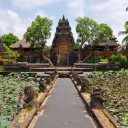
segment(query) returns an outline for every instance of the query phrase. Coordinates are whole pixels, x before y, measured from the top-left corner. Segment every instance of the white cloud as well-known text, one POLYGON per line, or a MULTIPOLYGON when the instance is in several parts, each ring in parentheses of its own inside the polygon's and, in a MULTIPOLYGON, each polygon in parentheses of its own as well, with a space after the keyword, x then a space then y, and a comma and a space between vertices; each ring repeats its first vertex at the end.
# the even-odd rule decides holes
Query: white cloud
MULTIPOLYGON (((68 12, 70 15, 71 20, 70 23, 71 26, 75 26, 74 21, 75 18, 79 16, 83 17, 84 16, 88 16, 92 17, 99 22, 104 22, 108 24, 114 31, 114 35, 118 36, 117 35, 120 30, 123 30, 123 27, 126 20, 128 20, 128 12, 125 11, 125 9, 128 5, 128 0, 102 0, 102 2, 96 2, 100 0, 94 0, 90 1, 86 0, 67 0, 63 1, 66 2, 68 6, 68 12)), ((9 33, 7 32, 12 32, 22 38, 22 36, 26 30, 29 25, 30 27, 31 22, 35 19, 36 15, 46 16, 47 17, 53 20, 53 24, 52 37, 51 37, 49 42, 52 42, 54 35, 56 26, 58 22, 59 17, 57 17, 51 16, 52 12, 47 12, 48 14, 45 13, 44 10, 39 10, 30 17, 28 15, 28 18, 24 20, 18 13, 12 10, 4 9, 5 8, 0 8, 0 17, 0 34, 9 33)), ((13 5, 19 9, 29 9, 36 8, 37 11, 37 7, 44 6, 61 0, 11 0, 13 5)), ((74 37, 76 37, 75 27, 72 27, 72 29, 74 37)), ((120 35, 118 38, 120 42, 122 38, 120 35)), ((60 14, 61 11, 56 14, 56 15, 60 14)))
POLYGON ((128 19, 128 12, 125 11, 125 9, 128 5, 128 0, 104 0, 100 1, 96 0, 91 1, 83 0, 68 0, 68 11, 70 14, 70 16, 73 16, 75 18, 79 16, 81 17, 86 16, 88 16, 92 17, 99 22, 103 22, 108 24, 113 30, 113 34, 118 37, 119 42, 121 43, 123 36, 118 36, 119 31, 123 30, 124 24, 128 19))
POLYGON ((76 17, 74 18, 78 17, 82 16, 82 18, 85 14, 85 8, 86 0, 68 0, 68 11, 71 15, 72 16, 76 17))
POLYGON ((1 18, 0 19, 0 33, 1 35, 11 32, 20 37, 21 39, 24 32, 25 32, 26 26, 26 25, 16 12, 12 11, 13 10, 8 10, 1 8, 0 9, 0 17, 3 17, 1 18))
POLYGON ((35 14, 35 18, 38 14, 39 15, 43 17, 46 17, 54 21, 55 20, 55 16, 50 16, 46 14, 43 10, 38 10, 35 14))
POLYGON ((22 9, 28 9, 42 6, 48 5, 58 1, 59 0, 11 0, 14 6, 18 7, 22 9))
POLYGON ((122 42, 122 40, 123 36, 118 36, 119 31, 123 30, 123 27, 126 20, 128 20, 128 14, 125 10, 126 6, 128 5, 128 1, 126 0, 109 0, 105 1, 101 3, 96 3, 91 6, 91 10, 95 12, 93 13, 100 16, 97 16, 104 21, 106 23, 111 26, 114 32, 113 34, 117 36, 120 43, 122 42))
MULTIPOLYGON (((53 16, 47 16, 47 14, 44 14, 46 13, 42 10, 37 11, 32 18, 30 16, 26 21, 25 23, 25 20, 20 17, 18 13, 14 12, 13 10, 9 10, 2 8, 0 8, 0 17, 3 17, 1 18, 0 19, 0 35, 6 34, 10 32, 13 33, 21 39, 23 38, 23 34, 24 34, 28 26, 30 26, 32 21, 34 21, 35 17, 38 15, 45 17, 47 17, 54 21, 55 17, 53 16)), ((54 31, 52 31, 52 35, 54 35, 54 31)), ((52 39, 50 39, 50 44, 52 40, 52 39)), ((51 37, 53 38, 53 36, 51 37)))

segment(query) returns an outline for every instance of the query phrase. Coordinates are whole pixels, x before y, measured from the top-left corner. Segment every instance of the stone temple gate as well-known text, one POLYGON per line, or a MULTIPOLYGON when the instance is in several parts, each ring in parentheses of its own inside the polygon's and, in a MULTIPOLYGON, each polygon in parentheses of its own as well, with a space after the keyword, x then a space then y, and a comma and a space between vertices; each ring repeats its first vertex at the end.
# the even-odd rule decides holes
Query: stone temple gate
POLYGON ((55 37, 54 38, 52 44, 51 57, 54 53, 54 56, 56 53, 57 65, 62 66, 70 65, 69 64, 69 57, 70 53, 73 49, 74 40, 73 35, 71 31, 71 27, 70 27, 68 19, 65 19, 64 15, 62 18, 62 19, 59 20, 58 25, 56 29, 55 37))

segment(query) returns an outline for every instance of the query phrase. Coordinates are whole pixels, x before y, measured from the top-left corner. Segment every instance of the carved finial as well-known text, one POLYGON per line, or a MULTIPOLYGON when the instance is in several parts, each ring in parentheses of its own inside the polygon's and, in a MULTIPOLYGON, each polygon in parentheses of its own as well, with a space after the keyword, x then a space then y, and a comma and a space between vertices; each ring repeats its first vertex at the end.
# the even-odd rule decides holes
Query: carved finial
POLYGON ((62 20, 65 21, 65 16, 63 14, 62 20))

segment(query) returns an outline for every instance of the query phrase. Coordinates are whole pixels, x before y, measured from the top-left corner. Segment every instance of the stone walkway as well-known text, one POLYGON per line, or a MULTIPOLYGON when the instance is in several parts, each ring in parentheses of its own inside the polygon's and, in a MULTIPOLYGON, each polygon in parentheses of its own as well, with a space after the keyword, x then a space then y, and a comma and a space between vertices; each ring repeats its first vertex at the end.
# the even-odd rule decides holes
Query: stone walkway
POLYGON ((88 114, 82 101, 78 95, 78 94, 70 78, 59 78, 57 81, 54 89, 51 96, 49 98, 47 103, 46 104, 45 110, 43 115, 39 117, 34 127, 35 128, 97 128, 94 123, 90 116, 88 114))

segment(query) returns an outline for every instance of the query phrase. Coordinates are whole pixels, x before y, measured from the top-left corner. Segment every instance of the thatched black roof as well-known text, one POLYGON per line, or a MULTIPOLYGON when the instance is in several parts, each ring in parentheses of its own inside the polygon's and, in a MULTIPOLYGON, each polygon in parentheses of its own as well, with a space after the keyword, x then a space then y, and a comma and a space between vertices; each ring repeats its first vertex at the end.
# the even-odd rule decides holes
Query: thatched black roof
MULTIPOLYGON (((31 43, 26 41, 27 40, 23 39, 21 40, 20 40, 15 43, 11 45, 10 44, 10 48, 15 49, 20 49, 18 48, 26 49, 30 49, 30 48, 34 49, 31 47, 31 43)), ((47 48, 45 47, 50 47, 46 45, 43 47, 47 48)), ((33 47, 36 48, 38 48, 38 46, 33 47)))
POLYGON ((115 39, 118 39, 115 37, 113 37, 109 39, 105 42, 99 44, 98 46, 118 46, 120 45, 116 42, 119 42, 115 39))
POLYGON ((21 47, 24 48, 30 48, 30 44, 31 45, 28 41, 27 43, 25 39, 24 39, 22 40, 21 40, 11 45, 10 44, 10 48, 12 48, 16 49, 21 47))

